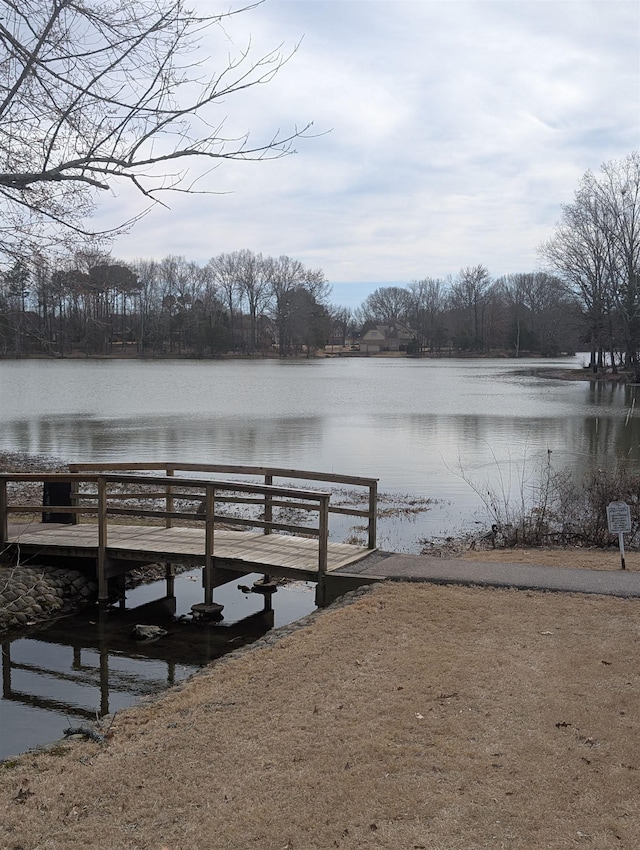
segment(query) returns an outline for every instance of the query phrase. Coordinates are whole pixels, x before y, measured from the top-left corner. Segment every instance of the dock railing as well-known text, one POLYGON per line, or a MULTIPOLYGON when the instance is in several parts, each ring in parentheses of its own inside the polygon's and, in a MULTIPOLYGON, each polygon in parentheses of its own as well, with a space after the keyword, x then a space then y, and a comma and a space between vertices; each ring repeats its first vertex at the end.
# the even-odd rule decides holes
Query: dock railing
MULTIPOLYGON (((369 546, 375 548, 375 518, 376 482, 371 479, 359 479, 349 476, 331 476, 320 473, 305 473, 288 470, 210 465, 204 468, 193 465, 135 465, 136 472, 112 473, 113 465, 104 464, 100 472, 88 464, 74 464, 68 473, 0 473, 0 545, 9 540, 8 523, 10 514, 33 516, 43 511, 43 506, 32 497, 28 502, 17 500, 9 489, 9 484, 71 484, 71 504, 46 506, 46 512, 71 516, 76 524, 82 516, 94 518, 98 525, 97 572, 100 601, 108 598, 107 571, 110 517, 125 517, 151 520, 171 528, 174 522, 205 523, 205 557, 204 570, 205 604, 212 604, 213 584, 215 522, 233 526, 262 528, 265 534, 280 532, 318 538, 318 585, 323 586, 326 573, 329 532, 330 493, 272 483, 276 477, 338 482, 352 485, 367 482, 369 489, 369 511, 365 512, 350 508, 336 508, 334 512, 369 517, 369 546), (184 472, 192 469, 207 473, 226 471, 244 475, 263 474, 267 483, 175 476, 176 471, 184 472), (312 525, 274 520, 273 508, 283 508, 317 515, 317 523, 312 525), (262 516, 245 517, 219 513, 218 506, 225 504, 246 505, 262 508, 262 516), (177 510, 176 503, 185 504, 196 503, 195 511, 177 510), (139 474, 158 470, 166 474, 139 474)), ((121 464, 122 468, 130 469, 132 464, 121 464)))
MULTIPOLYGON (((373 478, 275 467, 226 464, 203 464, 168 462, 119 462, 115 463, 69 463, 69 470, 74 473, 103 472, 129 472, 133 473, 162 472, 167 476, 181 479, 182 474, 240 476, 246 478, 260 479, 265 486, 273 486, 278 480, 282 484, 293 482, 304 484, 319 483, 343 487, 355 488, 356 493, 362 493, 366 508, 354 506, 330 504, 329 515, 352 516, 366 525, 367 548, 375 549, 377 545, 377 492, 378 480, 373 478)), ((279 506, 272 496, 265 492, 264 503, 265 534, 270 534, 275 527, 271 524, 274 508, 279 506)), ((175 487, 182 486, 182 480, 177 480, 166 487, 167 511, 171 511, 175 487)))

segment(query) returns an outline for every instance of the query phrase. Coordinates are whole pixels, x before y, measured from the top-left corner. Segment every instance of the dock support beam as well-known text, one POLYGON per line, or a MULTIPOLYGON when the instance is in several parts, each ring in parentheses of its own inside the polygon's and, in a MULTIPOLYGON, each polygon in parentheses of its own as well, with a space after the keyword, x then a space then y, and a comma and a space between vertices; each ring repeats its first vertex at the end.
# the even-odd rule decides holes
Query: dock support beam
POLYGON ((7 500, 7 483, 5 479, 0 480, 0 544, 5 544, 8 538, 8 523, 7 500))
POLYGON ((377 546, 377 481, 372 481, 369 486, 369 501, 368 532, 368 549, 375 549, 377 546))
POLYGON ((214 512, 215 508, 214 485, 206 485, 205 510, 205 556, 204 575, 205 605, 210 606, 213 604, 214 571, 214 512))
POLYGON ((168 598, 175 598, 175 577, 176 573, 174 564, 170 563, 165 563, 166 596, 168 598))
POLYGON ((328 551, 329 517, 329 502, 330 496, 326 495, 320 496, 319 517, 318 561, 318 581, 316 591, 316 605, 319 607, 324 607, 326 594, 325 581, 327 566, 328 551))
POLYGON ((107 563, 107 556, 106 552, 107 544, 107 514, 106 481, 101 475, 97 480, 98 494, 98 549, 97 568, 98 590, 98 602, 105 605, 109 600, 108 580, 106 575, 107 563))

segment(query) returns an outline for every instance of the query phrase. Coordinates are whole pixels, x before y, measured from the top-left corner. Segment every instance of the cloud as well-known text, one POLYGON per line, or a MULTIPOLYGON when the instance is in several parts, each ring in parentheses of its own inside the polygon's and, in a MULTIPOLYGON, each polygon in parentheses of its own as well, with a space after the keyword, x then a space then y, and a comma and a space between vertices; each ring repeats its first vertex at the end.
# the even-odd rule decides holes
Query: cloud
MULTIPOLYGON (((288 254, 313 267, 322 267, 330 281, 386 283, 454 273, 462 266, 484 263, 495 275, 536 268, 538 244, 552 234, 562 204, 570 200, 582 174, 609 159, 622 157, 638 146, 640 105, 640 5, 625 0, 549 2, 431 0, 427 2, 326 0, 271 0, 237 17, 226 36, 240 47, 250 34, 257 56, 282 42, 293 47, 302 37, 298 51, 271 83, 230 97, 217 114, 229 114, 225 126, 233 134, 250 130, 257 140, 313 120, 318 137, 298 142, 298 155, 260 164, 224 163, 203 182, 223 195, 178 196, 171 201, 172 211, 157 209, 113 247, 121 258, 178 254, 203 262, 216 253, 247 248, 267 254, 288 254)), ((124 190, 112 204, 114 215, 130 208, 135 199, 124 190)))

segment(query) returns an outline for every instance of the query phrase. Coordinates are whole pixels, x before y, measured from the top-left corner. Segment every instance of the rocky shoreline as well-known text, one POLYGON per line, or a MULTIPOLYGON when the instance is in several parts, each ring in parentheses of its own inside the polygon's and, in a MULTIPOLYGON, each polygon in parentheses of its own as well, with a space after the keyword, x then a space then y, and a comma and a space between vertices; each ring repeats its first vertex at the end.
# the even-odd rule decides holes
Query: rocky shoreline
MULTIPOLYGON (((45 622, 61 615, 71 613, 88 604, 93 604, 97 596, 97 583, 77 570, 53 567, 45 564, 17 564, 0 566, 0 634, 45 622)), ((30 473, 45 470, 51 472, 63 472, 68 470, 66 462, 61 459, 44 455, 32 455, 16 452, 0 452, 0 471, 30 473)), ((165 566, 159 564, 133 570, 126 576, 127 588, 164 578, 165 566)), ((20 485, 26 497, 33 497, 31 484, 20 485)))
POLYGON ((69 613, 84 605, 93 603, 97 594, 97 584, 78 571, 44 566, 26 566, 0 567, 0 633, 23 628, 50 620, 54 617, 69 613))

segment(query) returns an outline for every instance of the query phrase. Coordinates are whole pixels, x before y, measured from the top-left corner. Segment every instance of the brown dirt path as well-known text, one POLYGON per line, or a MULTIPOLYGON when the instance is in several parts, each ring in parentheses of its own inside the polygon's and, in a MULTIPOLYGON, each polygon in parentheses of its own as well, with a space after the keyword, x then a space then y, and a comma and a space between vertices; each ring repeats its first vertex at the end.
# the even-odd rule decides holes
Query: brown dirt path
POLYGON ((270 646, 257 648, 213 666, 158 701, 116 715, 106 746, 84 741, 60 746, 52 754, 27 755, 0 771, 0 846, 9 850, 74 850, 81 847, 108 850, 194 850, 208 848, 283 850, 374 848, 418 850, 468 850, 482 848, 637 848, 640 844, 640 719, 637 709, 640 692, 640 600, 386 582, 359 596, 351 604, 320 613, 312 623, 270 646))

